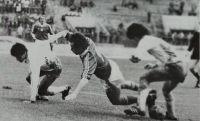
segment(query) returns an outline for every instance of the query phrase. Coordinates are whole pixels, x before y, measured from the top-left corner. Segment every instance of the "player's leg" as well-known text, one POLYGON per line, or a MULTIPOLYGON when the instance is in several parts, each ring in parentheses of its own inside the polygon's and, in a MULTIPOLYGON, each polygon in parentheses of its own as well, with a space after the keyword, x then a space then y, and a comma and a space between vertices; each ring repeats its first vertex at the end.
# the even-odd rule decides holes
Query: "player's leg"
POLYGON ((138 91, 139 85, 140 84, 138 84, 133 81, 126 80, 122 82, 125 82, 121 84, 121 89, 128 89, 136 91, 138 91))
POLYGON ((146 101, 150 91, 152 91, 152 90, 149 86, 150 83, 153 82, 165 81, 169 80, 169 78, 166 71, 164 66, 160 66, 156 68, 149 71, 141 76, 140 79, 139 94, 140 94, 139 99, 139 108, 142 109, 140 110, 145 112, 146 101))
POLYGON ((195 71, 195 68, 198 66, 199 60, 195 60, 193 59, 189 61, 190 68, 189 68, 191 72, 197 79, 196 86, 194 87, 200 88, 199 76, 198 72, 195 71))
POLYGON ((162 91, 163 91, 163 94, 165 98, 167 111, 166 118, 170 120, 170 119, 173 120, 177 120, 177 118, 175 112, 175 104, 174 106, 175 99, 171 91, 176 88, 179 83, 180 82, 174 81, 169 81, 164 83, 162 91))
POLYGON ((62 93, 64 91, 69 89, 71 87, 67 86, 58 86, 60 87, 53 86, 49 86, 55 81, 57 77, 56 77, 52 75, 45 75, 41 82, 39 86, 38 94, 41 95, 52 96, 58 93, 62 93))
POLYGON ((137 103, 137 97, 131 96, 129 96, 121 95, 121 91, 120 88, 117 87, 111 84, 110 88, 106 89, 106 94, 110 102, 114 105, 128 105, 132 104, 137 103))
MULTIPOLYGON (((131 96, 122 96, 121 93, 121 87, 122 85, 126 85, 126 83, 122 74, 118 66, 114 61, 110 60, 109 61, 109 62, 111 66, 112 70, 110 76, 107 81, 109 86, 109 87, 110 88, 106 89, 106 93, 108 98, 113 105, 129 105, 137 102, 137 97, 131 96)), ((134 89, 135 87, 135 83, 129 83, 131 87, 132 85, 134 89)))
POLYGON ((110 60, 109 61, 109 62, 111 66, 112 69, 111 74, 109 80, 112 84, 122 89, 128 89, 136 91, 138 90, 139 85, 133 81, 131 81, 125 80, 121 72, 119 67, 114 61, 110 60))

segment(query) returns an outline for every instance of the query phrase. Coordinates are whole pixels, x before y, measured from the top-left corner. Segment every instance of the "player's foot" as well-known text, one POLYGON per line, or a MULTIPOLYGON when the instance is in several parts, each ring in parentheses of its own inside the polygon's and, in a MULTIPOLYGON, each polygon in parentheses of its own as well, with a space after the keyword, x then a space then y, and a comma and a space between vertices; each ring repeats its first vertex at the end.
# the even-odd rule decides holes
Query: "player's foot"
POLYGON ((153 106, 155 105, 155 101, 157 98, 157 91, 155 90, 151 90, 149 93, 148 97, 147 98, 146 105, 147 105, 149 109, 153 106))
POLYGON ((50 101, 49 100, 47 96, 43 96, 37 95, 36 98, 36 100, 46 101, 50 101))
POLYGON ((165 119, 170 120, 177 120, 179 119, 175 116, 170 116, 167 111, 166 114, 165 119))
POLYGON ((124 113, 127 115, 131 115, 129 116, 133 115, 137 115, 136 114, 141 116, 145 116, 145 112, 140 110, 138 107, 133 106, 131 107, 133 108, 124 110, 124 113))
POLYGON ((195 87, 196 88, 200 88, 200 84, 196 84, 195 87))
POLYGON ((62 99, 65 100, 65 97, 68 96, 69 92, 69 91, 71 88, 72 87, 68 85, 64 86, 67 88, 62 92, 62 99))

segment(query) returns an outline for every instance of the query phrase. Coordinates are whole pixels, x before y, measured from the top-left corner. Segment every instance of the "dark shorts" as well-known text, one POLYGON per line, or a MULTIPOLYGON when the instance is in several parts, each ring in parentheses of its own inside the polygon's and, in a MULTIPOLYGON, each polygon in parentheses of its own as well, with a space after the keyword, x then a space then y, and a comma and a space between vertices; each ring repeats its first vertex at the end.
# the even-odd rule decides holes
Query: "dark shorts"
POLYGON ((183 62, 180 61, 175 63, 170 63, 163 65, 160 66, 156 68, 152 69, 144 74, 140 77, 140 80, 145 80, 149 82, 149 83, 153 82, 162 81, 169 81, 167 80, 179 82, 184 82, 185 78, 187 74, 186 68, 183 62))
POLYGON ((166 64, 165 67, 167 74, 168 72, 169 79, 173 81, 177 81, 183 83, 187 74, 187 70, 184 63, 180 61, 179 62, 166 64))
POLYGON ((191 59, 198 60, 199 60, 199 52, 193 52, 191 56, 191 59))

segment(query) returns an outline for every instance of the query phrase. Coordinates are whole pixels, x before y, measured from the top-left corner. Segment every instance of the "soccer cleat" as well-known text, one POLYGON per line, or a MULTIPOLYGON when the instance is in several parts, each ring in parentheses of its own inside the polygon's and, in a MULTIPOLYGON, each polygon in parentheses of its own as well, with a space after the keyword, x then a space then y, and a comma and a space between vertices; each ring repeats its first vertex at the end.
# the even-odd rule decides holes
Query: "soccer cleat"
POLYGON ((65 97, 68 96, 69 92, 69 91, 71 88, 72 87, 68 85, 64 86, 67 88, 62 92, 62 99, 65 100, 65 97))
POLYGON ((36 98, 36 100, 46 101, 50 101, 49 100, 47 96, 43 96, 37 95, 36 98))
POLYGON ((124 113, 127 115, 131 115, 129 116, 136 115, 145 116, 145 112, 140 110, 138 107, 133 106, 131 107, 133 108, 124 110, 124 113))
POLYGON ((200 88, 200 84, 196 84, 195 87, 196 88, 200 88))
POLYGON ((155 101, 157 98, 157 91, 155 90, 151 90, 149 93, 149 94, 146 101, 146 105, 147 105, 149 109, 153 106, 155 105, 155 101))
POLYGON ((168 112, 166 112, 166 114, 165 119, 170 120, 177 120, 179 119, 175 116, 169 116, 168 112))

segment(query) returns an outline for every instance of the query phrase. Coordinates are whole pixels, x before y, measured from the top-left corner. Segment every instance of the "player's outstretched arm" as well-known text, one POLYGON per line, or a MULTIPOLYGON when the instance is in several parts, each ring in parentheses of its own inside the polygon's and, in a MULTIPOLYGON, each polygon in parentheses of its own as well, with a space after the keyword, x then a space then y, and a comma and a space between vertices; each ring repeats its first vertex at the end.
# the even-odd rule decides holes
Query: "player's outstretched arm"
POLYGON ((71 100, 75 99, 80 92, 83 87, 88 83, 88 79, 84 78, 82 78, 79 83, 74 92, 66 97, 65 96, 65 100, 71 100))
POLYGON ((58 32, 57 34, 51 35, 49 37, 51 43, 52 43, 58 39, 62 37, 64 37, 68 35, 73 34, 67 30, 63 30, 65 31, 58 32))

